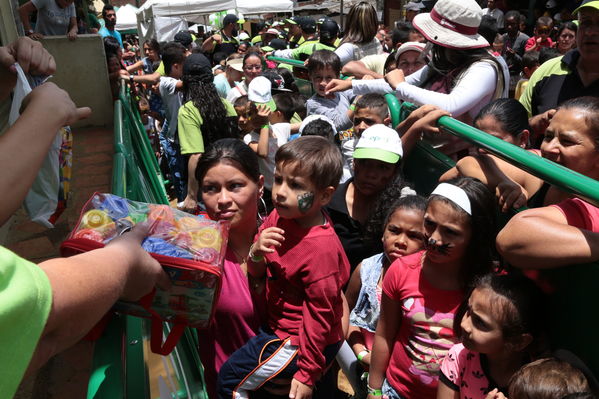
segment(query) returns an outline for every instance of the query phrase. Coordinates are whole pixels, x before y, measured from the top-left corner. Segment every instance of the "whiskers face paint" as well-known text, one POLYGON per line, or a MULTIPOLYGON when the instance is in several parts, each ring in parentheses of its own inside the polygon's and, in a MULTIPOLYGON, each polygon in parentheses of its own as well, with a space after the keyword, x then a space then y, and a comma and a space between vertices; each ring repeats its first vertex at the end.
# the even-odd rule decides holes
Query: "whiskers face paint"
POLYGON ((299 211, 303 214, 307 213, 312 207, 314 200, 315 194, 312 192, 307 192, 300 194, 297 196, 298 206, 299 211))
POLYGON ((448 254, 450 249, 454 247, 454 244, 449 243, 443 244, 437 244, 437 240, 436 240, 431 237, 427 235, 425 235, 425 239, 424 244, 426 250, 429 251, 433 251, 443 255, 447 255, 448 254))

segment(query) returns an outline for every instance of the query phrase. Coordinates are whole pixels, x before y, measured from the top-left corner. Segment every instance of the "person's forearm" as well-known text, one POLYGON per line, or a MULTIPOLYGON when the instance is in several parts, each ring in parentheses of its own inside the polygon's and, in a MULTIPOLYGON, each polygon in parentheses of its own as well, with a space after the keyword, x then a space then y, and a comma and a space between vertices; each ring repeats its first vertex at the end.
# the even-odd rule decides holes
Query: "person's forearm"
POLYGON ((202 51, 205 52, 211 52, 214 48, 215 46, 214 41, 214 40, 211 35, 210 37, 205 40, 202 45, 202 51))
POLYGON ((45 363, 51 357, 79 341, 113 305, 120 297, 124 289, 130 265, 133 260, 128 251, 118 247, 107 247, 99 250, 74 256, 69 258, 59 258, 46 261, 39 265, 45 272, 53 288, 53 304, 45 327, 29 367, 33 371, 45 363))
POLYGON ((381 389, 385 377, 385 370, 387 369, 392 348, 392 342, 388 341, 383 335, 375 334, 374 342, 370 361, 370 365, 368 381, 369 386, 374 389, 381 389))
POLYGON ((262 158, 267 158, 269 151, 269 149, 270 127, 268 123, 260 128, 260 133, 257 150, 257 155, 262 158))
POLYGON ((356 356, 361 352, 366 349, 365 341, 361 331, 359 327, 351 325, 349 327, 347 337, 347 341, 352 349, 356 356))
POLYGON ((384 78, 384 75, 379 74, 373 71, 368 69, 362 61, 351 61, 343 66, 342 71, 343 75, 350 75, 354 76, 359 79, 366 75, 370 75, 376 79, 384 78))
POLYGON ((74 17, 70 19, 69 29, 69 33, 75 33, 75 35, 78 31, 78 29, 76 17, 74 17))
POLYGON ((19 14, 25 33, 32 31, 30 22, 29 17, 30 14, 25 5, 24 5, 19 8, 19 14))
POLYGON ((54 110, 50 108, 30 105, 0 139, 0 168, 3 172, 0 176, 0 191, 4 193, 10 193, 10 195, 2 195, 0 201, 0 224, 4 223, 20 206, 38 172, 51 144, 62 125, 64 117, 59 110, 54 110))
POLYGON ((191 155, 188 162, 188 183, 187 196, 196 201, 198 197, 199 185, 197 180, 195 177, 195 172, 197 168, 198 163, 203 153, 197 153, 191 155))
POLYGON ((160 80, 160 74, 157 72, 155 72, 151 74, 138 75, 134 76, 134 82, 139 83, 145 84, 149 84, 153 85, 158 83, 160 80))
POLYGON ((599 260, 599 233, 595 233, 552 221, 539 215, 537 208, 520 213, 514 216, 497 236, 497 247, 499 252, 510 264, 522 268, 551 268, 576 264, 593 262, 599 260))

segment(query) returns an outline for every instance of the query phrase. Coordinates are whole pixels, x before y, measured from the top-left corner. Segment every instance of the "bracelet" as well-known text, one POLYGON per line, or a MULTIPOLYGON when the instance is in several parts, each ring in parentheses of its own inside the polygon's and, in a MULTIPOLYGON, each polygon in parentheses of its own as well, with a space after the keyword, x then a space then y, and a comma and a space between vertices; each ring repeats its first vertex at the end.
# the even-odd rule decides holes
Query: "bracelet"
POLYGON ((367 384, 367 390, 369 395, 378 396, 382 396, 383 394, 383 393, 381 389, 374 389, 367 384))
POLYGON ((268 128, 269 128, 270 125, 268 124, 264 124, 266 125, 261 126, 261 129, 268 128))
POLYGON ((370 351, 366 349, 363 350, 357 354, 357 359, 361 362, 363 361, 364 357, 370 353, 370 351))
POLYGON ((264 261, 264 257, 263 255, 257 256, 253 253, 253 248, 254 250, 253 243, 252 246, 251 246, 248 254, 251 261, 255 263, 259 263, 264 261))
POLYGON ((349 108, 350 110, 355 112, 356 105, 354 104, 356 103, 352 103, 349 108))

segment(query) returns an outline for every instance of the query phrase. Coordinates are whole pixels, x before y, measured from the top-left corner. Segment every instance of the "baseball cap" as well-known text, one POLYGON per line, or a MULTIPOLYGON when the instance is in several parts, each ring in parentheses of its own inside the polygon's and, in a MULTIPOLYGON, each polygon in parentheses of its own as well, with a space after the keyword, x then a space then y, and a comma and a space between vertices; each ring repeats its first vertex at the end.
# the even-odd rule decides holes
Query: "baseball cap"
POLYGON ((300 18, 299 24, 302 29, 303 30, 309 32, 307 33, 315 32, 316 30, 316 21, 311 17, 307 16, 300 18))
POLYGON ((273 70, 266 70, 260 75, 266 78, 270 81, 271 85, 271 93, 286 92, 290 92, 290 89, 285 88, 285 80, 280 74, 273 70))
POLYGON ((576 14, 577 13, 583 8, 587 7, 594 8, 598 10, 599 10, 599 0, 586 0, 582 2, 580 6, 575 9, 572 13, 572 14, 576 14))
POLYGON ((253 102, 259 105, 267 105, 272 111, 276 111, 276 106, 272 97, 272 92, 271 94, 272 86, 271 81, 267 78, 263 76, 258 76, 251 81, 248 88, 248 100, 253 102))
POLYGON ((299 23, 300 17, 298 16, 293 16, 293 17, 285 19, 284 22, 294 25, 297 25, 299 23))
POLYGON ((226 66, 229 66, 234 69, 240 72, 243 72, 243 58, 236 58, 234 59, 230 59, 226 61, 226 66))
MULTIPOLYGON (((417 42, 404 42, 398 49, 395 56, 397 60, 398 58, 399 60, 400 55, 406 52, 407 51, 416 51, 420 53, 421 53, 425 50, 425 46, 423 43, 417 42)), ((428 61, 428 56, 427 59, 428 61)))
POLYGON ((193 41, 193 39, 191 35, 188 31, 179 31, 174 37, 174 41, 179 43, 185 47, 189 47, 193 41))
POLYGON ((366 129, 362 134, 356 145, 353 157, 356 159, 372 159, 394 164, 398 162, 403 157, 403 151, 400 137, 396 131, 382 124, 376 124, 366 129))
POLYGON ((249 40, 250 38, 250 36, 245 32, 240 32, 239 35, 239 40, 244 41, 249 40))
POLYGON ((279 35, 279 31, 277 29, 273 28, 269 28, 266 32, 266 34, 269 34, 277 36, 279 35))
POLYGON ((223 27, 227 26, 229 24, 238 22, 238 17, 234 14, 228 14, 224 17, 223 22, 223 27))
POLYGON ((321 25, 320 26, 320 36, 325 39, 330 39, 338 36, 339 31, 339 27, 336 22, 330 19, 326 19, 328 20, 323 21, 321 25))
POLYGON ((183 64, 183 72, 182 70, 184 76, 197 76, 201 81, 206 82, 212 82, 214 77, 212 70, 212 66, 210 62, 207 57, 200 53, 194 53, 186 58, 183 64))

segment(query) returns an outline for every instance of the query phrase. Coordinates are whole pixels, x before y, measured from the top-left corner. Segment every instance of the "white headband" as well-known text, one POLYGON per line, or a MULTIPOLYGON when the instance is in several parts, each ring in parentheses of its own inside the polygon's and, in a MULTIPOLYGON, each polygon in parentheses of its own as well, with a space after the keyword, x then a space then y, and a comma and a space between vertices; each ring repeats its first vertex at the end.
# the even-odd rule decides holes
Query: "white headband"
POLYGON ((472 215, 471 206, 470 201, 465 191, 461 188, 451 184, 445 183, 440 183, 434 190, 430 195, 439 195, 444 197, 450 200, 461 208, 470 215, 472 215))

